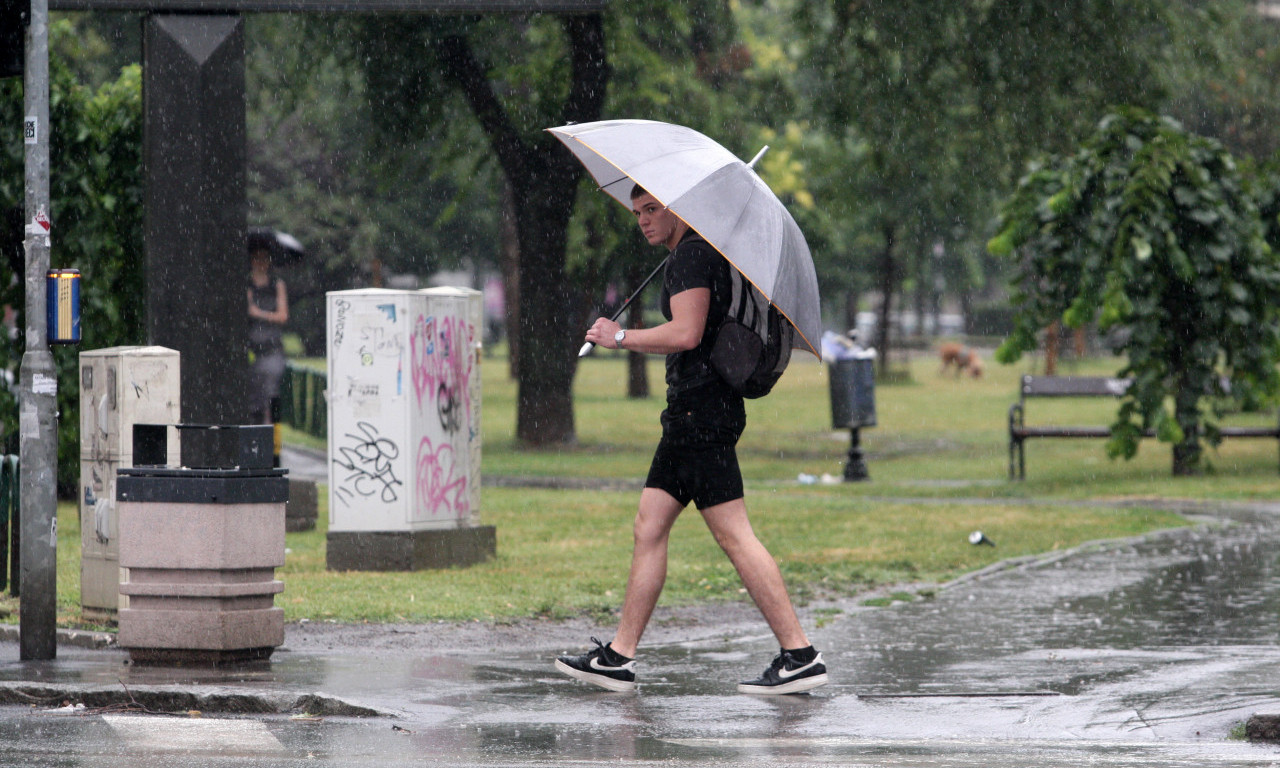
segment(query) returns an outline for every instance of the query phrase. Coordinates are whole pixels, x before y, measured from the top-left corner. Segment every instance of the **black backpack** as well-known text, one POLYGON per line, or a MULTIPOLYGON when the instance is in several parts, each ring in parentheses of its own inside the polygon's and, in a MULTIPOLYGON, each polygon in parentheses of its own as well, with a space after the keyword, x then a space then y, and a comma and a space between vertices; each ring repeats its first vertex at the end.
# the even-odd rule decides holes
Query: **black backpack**
POLYGON ((731 267, 733 290, 730 305, 725 318, 717 331, 710 357, 712 368, 730 387, 745 398, 758 398, 768 394, 782 375, 790 359, 795 330, 791 324, 737 268, 731 267))

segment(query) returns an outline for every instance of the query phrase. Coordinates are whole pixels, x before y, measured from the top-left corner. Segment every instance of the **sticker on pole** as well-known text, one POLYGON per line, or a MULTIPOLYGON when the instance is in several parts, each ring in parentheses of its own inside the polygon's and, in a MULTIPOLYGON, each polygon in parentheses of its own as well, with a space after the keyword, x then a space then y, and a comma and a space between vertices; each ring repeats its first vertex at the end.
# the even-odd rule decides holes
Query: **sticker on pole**
POLYGON ((57 378, 39 373, 34 374, 32 390, 34 394, 41 395, 56 395, 57 391, 57 378))
POLYGON ((24 139, 24 143, 28 145, 33 145, 38 143, 38 116, 30 115, 24 118, 24 127, 23 131, 24 139))
POLYGON ((51 222, 45 209, 42 205, 33 217, 31 221, 26 227, 26 234, 33 235, 49 235, 51 228, 51 222))

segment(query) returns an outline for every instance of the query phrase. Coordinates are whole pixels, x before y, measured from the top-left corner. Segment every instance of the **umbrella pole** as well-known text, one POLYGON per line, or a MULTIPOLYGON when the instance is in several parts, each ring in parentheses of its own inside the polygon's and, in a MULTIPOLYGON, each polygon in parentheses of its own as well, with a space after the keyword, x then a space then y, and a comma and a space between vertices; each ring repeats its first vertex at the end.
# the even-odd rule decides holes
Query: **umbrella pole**
MULTIPOLYGON (((626 309, 640 294, 664 267, 667 261, 665 258, 642 282, 639 286, 623 303, 609 319, 616 322, 626 309)), ((591 342, 586 342, 580 349, 577 357, 582 357, 589 353, 595 345, 591 342)))

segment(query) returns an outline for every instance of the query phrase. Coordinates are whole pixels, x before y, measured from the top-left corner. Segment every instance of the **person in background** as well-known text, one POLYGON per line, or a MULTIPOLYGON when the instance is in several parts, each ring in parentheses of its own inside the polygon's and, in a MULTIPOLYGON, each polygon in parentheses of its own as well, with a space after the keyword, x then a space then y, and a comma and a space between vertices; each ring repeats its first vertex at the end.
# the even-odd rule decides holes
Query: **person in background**
POLYGON ((250 413, 253 423, 268 424, 272 422, 272 403, 278 396, 286 362, 282 340, 284 327, 289 315, 286 283, 272 272, 270 252, 263 247, 251 251, 251 266, 247 297, 249 321, 249 351, 252 357, 250 373, 251 399, 250 413))

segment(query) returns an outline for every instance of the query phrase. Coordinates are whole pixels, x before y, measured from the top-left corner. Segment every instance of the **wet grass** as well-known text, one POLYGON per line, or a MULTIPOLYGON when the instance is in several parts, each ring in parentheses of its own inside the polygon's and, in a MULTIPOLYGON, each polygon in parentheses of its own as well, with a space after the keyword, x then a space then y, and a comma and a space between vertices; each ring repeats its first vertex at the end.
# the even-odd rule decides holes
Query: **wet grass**
MULTIPOLYGON (((1263 439, 1228 440, 1207 454, 1208 473, 1200 477, 1172 478, 1170 446, 1146 440, 1134 460, 1110 460, 1105 454, 1103 440, 1031 440, 1026 447, 1027 481, 1008 482, 1007 410, 1016 399, 1018 377, 1032 365, 1008 367, 988 362, 985 376, 978 380, 939 375, 933 357, 919 357, 910 364, 909 382, 876 388, 878 425, 859 431, 871 482, 841 485, 841 494, 860 497, 902 497, 1054 498, 1070 500, 1158 497, 1241 499, 1273 497, 1280 488, 1280 461, 1276 441, 1263 439)), ((497 474, 532 474, 642 478, 659 431, 656 417, 661 408, 661 361, 651 361, 650 380, 657 395, 641 401, 625 398, 625 360, 611 354, 584 362, 575 384, 577 446, 532 455, 515 449, 512 438, 514 386, 505 380, 505 365, 485 366, 485 471, 497 474)), ((840 476, 850 444, 849 431, 832 429, 825 367, 806 355, 798 355, 773 395, 748 404, 748 427, 738 450, 746 479, 755 490, 770 490, 796 481, 800 474, 840 476)), ((1117 402, 1104 399, 1042 399, 1028 403, 1028 424, 1107 425, 1114 418, 1117 402)), ((1060 374, 1111 375, 1120 367, 1115 359, 1063 363, 1060 374)), ((1274 414, 1236 414, 1227 419, 1230 424, 1273 424, 1274 414)))
MULTIPOLYGON (((1266 440, 1229 441, 1210 456, 1213 471, 1197 478, 1171 478, 1169 447, 1151 440, 1131 462, 1107 460, 1101 440, 1041 440, 1027 445, 1028 480, 1007 480, 1007 408, 1014 401, 1019 370, 989 364, 983 380, 941 378, 929 357, 912 362, 906 382, 877 388, 878 426, 861 431, 871 481, 863 483, 801 484, 799 474, 840 476, 849 442, 848 430, 832 430, 825 369, 799 357, 771 397, 749 403, 749 423, 740 451, 754 526, 778 560, 799 603, 834 594, 886 601, 917 598, 932 585, 1011 557, 1051 552, 1093 540, 1128 536, 1186 523, 1181 517, 1141 506, 1144 499, 1271 500, 1280 492, 1276 443, 1266 440), (972 530, 982 530, 997 546, 972 546, 967 539, 972 530), (1129 501, 1125 509, 1087 503, 1129 501)), ((288 535, 286 565, 278 571, 286 591, 275 600, 290 620, 382 621, 489 620, 533 616, 599 615, 605 624, 620 604, 629 558, 636 492, 551 490, 487 487, 482 490, 482 521, 498 530, 498 558, 473 568, 411 573, 336 573, 325 570, 325 493, 318 530, 288 535)), ((585 361, 575 384, 578 445, 538 453, 519 449, 513 440, 515 384, 507 379, 505 361, 495 357, 483 363, 483 465, 486 475, 642 479, 657 435, 661 398, 626 399, 624 358, 608 354, 585 361)), ((738 578, 692 510, 675 527, 664 605, 745 599, 738 578)), ((79 625, 79 524, 74 506, 59 508, 59 615, 63 624, 79 625)), ((1036 401, 1028 406, 1028 423, 1108 424, 1114 402, 1036 401)), ((1104 360, 1071 365, 1063 373, 1110 374, 1119 366, 1104 360)), ((660 393, 661 362, 651 364, 651 385, 660 393)), ((1270 416, 1238 416, 1233 420, 1266 423, 1270 416)))
MULTIPOLYGON (((563 617, 578 614, 611 614, 620 604, 628 566, 631 541, 629 523, 635 501, 634 493, 485 488, 483 519, 498 529, 498 558, 473 568, 411 573, 335 573, 324 570, 324 540, 319 532, 290 534, 286 566, 278 572, 287 589, 277 600, 290 619, 369 621, 489 620, 523 616, 563 617)), ((849 597, 886 584, 941 582, 1008 557, 1052 551, 1093 539, 1132 535, 1182 522, 1177 516, 1152 511, 978 505, 954 503, 922 504, 851 499, 836 493, 819 495, 784 492, 762 495, 752 502, 753 525, 775 554, 798 602, 834 595, 849 597), (967 534, 978 527, 999 544, 994 548, 968 545, 967 534)), ((663 602, 670 605, 746 599, 737 577, 695 512, 683 515, 673 531, 669 575, 663 602)), ((891 599, 914 599, 919 592, 898 590, 891 599)))

